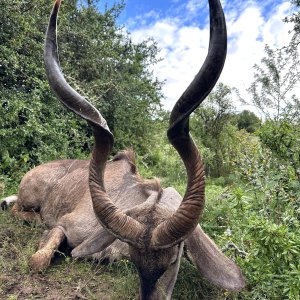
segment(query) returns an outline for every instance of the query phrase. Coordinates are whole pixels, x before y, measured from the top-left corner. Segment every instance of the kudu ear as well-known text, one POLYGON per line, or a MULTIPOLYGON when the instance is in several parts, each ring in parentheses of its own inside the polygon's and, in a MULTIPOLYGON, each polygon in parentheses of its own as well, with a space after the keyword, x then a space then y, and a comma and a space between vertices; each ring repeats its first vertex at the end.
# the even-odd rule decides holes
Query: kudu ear
POLYGON ((112 244, 116 239, 114 236, 109 233, 106 229, 102 228, 98 231, 97 231, 93 234, 87 239, 78 246, 72 250, 71 255, 72 253, 72 257, 85 257, 100 252, 112 244))
POLYGON ((194 231, 185 241, 187 248, 189 257, 195 265, 201 274, 212 283, 222 288, 229 290, 238 290, 242 289, 245 285, 245 281, 242 275, 240 268, 231 260, 224 255, 218 247, 203 231, 199 225, 198 225, 194 231))
POLYGON ((172 295, 173 290, 177 279, 178 273, 180 266, 182 254, 183 254, 184 242, 182 242, 177 246, 179 247, 176 259, 176 261, 169 266, 169 267, 163 275, 159 280, 159 284, 162 290, 166 291, 165 298, 166 300, 170 300, 172 295))

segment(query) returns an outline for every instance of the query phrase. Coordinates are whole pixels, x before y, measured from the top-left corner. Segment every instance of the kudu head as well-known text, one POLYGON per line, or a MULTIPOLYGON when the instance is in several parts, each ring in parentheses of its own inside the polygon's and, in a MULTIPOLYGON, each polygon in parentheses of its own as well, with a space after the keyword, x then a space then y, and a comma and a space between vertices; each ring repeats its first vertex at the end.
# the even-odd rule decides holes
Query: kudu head
POLYGON ((129 245, 130 256, 138 271, 140 279, 140 299, 170 299, 176 279, 183 249, 183 242, 193 231, 197 225, 204 208, 204 168, 198 150, 189 134, 189 116, 202 102, 210 92, 218 79, 224 64, 227 48, 226 26, 223 11, 219 0, 209 0, 210 16, 210 43, 207 57, 202 67, 190 85, 177 102, 171 113, 168 135, 169 140, 176 149, 184 163, 187 174, 187 188, 181 204, 175 212, 171 211, 165 206, 158 204, 163 192, 159 191, 150 193, 147 201, 140 205, 126 211, 119 210, 111 200, 105 190, 104 173, 107 160, 113 145, 113 136, 100 112, 74 90, 69 85, 65 80, 59 66, 56 36, 57 18, 61 0, 56 1, 50 17, 45 44, 45 65, 50 86, 64 105, 89 123, 93 130, 95 143, 90 164, 89 185, 95 214, 109 237, 105 237, 105 232, 101 244, 98 248, 105 248, 117 238, 129 245))

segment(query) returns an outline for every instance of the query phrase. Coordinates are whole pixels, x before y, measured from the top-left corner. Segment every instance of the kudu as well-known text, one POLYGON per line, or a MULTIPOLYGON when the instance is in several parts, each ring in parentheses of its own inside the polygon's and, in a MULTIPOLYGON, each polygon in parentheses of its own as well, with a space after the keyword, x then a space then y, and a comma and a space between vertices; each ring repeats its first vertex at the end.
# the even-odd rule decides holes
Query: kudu
POLYGON ((209 0, 210 16, 210 41, 208 54, 202 67, 190 85, 177 102, 171 113, 170 126, 167 133, 170 142, 175 147, 184 163, 187 174, 187 188, 183 198, 172 188, 162 189, 157 181, 145 181, 137 172, 132 151, 122 151, 111 160, 107 161, 113 146, 113 136, 100 112, 68 85, 59 67, 56 32, 57 18, 61 0, 56 0, 50 17, 45 44, 45 63, 48 80, 52 89, 64 105, 80 117, 86 120, 93 130, 94 144, 91 161, 77 160, 60 160, 41 165, 28 172, 21 181, 18 196, 7 199, 17 200, 12 209, 14 215, 27 220, 40 220, 50 228, 43 235, 37 252, 31 257, 30 264, 33 269, 40 270, 48 267, 55 251, 65 238, 72 249, 72 257, 83 257, 95 254, 99 259, 106 258, 113 260, 123 256, 129 257, 136 267, 140 278, 140 299, 170 299, 176 280, 183 251, 186 251, 188 256, 198 269, 201 274, 214 284, 229 290, 238 290, 244 286, 244 279, 238 266, 224 255, 207 235, 202 230, 198 222, 204 208, 204 167, 198 150, 189 134, 189 116, 209 94, 218 79, 224 64, 227 48, 226 25, 222 8, 219 0, 209 0))

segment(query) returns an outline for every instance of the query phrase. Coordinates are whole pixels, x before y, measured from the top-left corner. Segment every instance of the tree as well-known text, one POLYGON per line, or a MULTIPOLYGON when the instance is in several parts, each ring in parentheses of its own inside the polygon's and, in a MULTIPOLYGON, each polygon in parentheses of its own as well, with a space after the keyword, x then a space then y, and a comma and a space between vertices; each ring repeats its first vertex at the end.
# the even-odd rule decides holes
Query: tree
POLYGON ((210 160, 206 160, 206 173, 214 177, 218 177, 224 175, 224 164, 227 149, 226 142, 226 138, 224 141, 224 136, 226 129, 233 117, 233 107, 231 97, 233 91, 230 87, 220 82, 210 94, 203 105, 194 113, 194 117, 192 120, 192 130, 194 126, 196 129, 194 134, 196 138, 199 138, 204 147, 210 149, 211 154, 206 156, 211 158, 210 160))
POLYGON ((265 118, 279 120, 280 118, 287 117, 291 119, 295 118, 297 114, 295 114, 299 107, 299 100, 293 92, 300 79, 300 63, 298 51, 294 50, 291 52, 285 48, 273 50, 267 44, 265 48, 266 56, 261 61, 261 65, 255 65, 254 68, 255 71, 254 76, 255 80, 248 89, 248 91, 252 96, 252 103, 264 114, 265 118))
MULTIPOLYGON (((86 157, 91 151, 91 132, 86 123, 78 119, 64 110, 48 87, 43 64, 43 55, 44 35, 52 3, 46 0, 28 1, 17 0, 13 2, 4 0, 1 2, 0 19, 0 138, 1 174, 6 174, 6 178, 18 178, 27 170, 36 165, 53 159, 86 157)), ((72 86, 91 100, 102 112, 115 136, 116 142, 114 151, 127 147, 133 147, 142 153, 152 141, 151 134, 155 127, 155 118, 160 109, 161 83, 154 78, 148 67, 156 62, 157 46, 152 40, 134 44, 129 35, 115 22, 124 6, 117 4, 102 14, 96 9, 99 0, 89 1, 88 6, 81 6, 75 1, 66 1, 62 6, 59 21, 59 48, 62 68, 72 86)))
POLYGON ((255 65, 255 80, 248 90, 252 95, 252 101, 257 108, 264 113, 266 119, 258 133, 260 138, 264 145, 270 148, 275 156, 281 159, 281 163, 291 166, 296 177, 300 180, 300 149, 298 145, 300 140, 299 131, 299 122, 300 102, 295 93, 295 89, 300 79, 300 62, 297 47, 289 47, 273 50, 268 46, 266 46, 266 52, 267 56, 262 59, 261 66, 255 65))
POLYGON ((297 179, 300 183, 300 135, 299 124, 290 122, 284 119, 277 121, 271 120, 267 120, 263 125, 259 131, 258 134, 261 140, 279 159, 292 168, 297 179))
POLYGON ((293 37, 291 42, 290 45, 291 48, 297 48, 300 42, 300 13, 299 9, 300 5, 300 1, 298 0, 291 0, 291 4, 295 7, 295 11, 289 16, 287 16, 284 20, 285 22, 294 24, 293 33, 293 37))
POLYGON ((237 115, 237 125, 239 130, 244 129, 248 132, 250 133, 254 133, 259 127, 261 123, 260 119, 252 112, 247 110, 243 110, 242 112, 237 115))

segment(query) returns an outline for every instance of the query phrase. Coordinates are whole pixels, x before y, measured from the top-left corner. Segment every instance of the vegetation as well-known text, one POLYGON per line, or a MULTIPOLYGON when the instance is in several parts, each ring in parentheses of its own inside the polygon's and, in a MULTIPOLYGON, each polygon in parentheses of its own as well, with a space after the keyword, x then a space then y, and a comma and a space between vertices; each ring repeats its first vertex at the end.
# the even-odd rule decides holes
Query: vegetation
MULTIPOLYGON (((44 35, 52 2, 41 0, 33 2, 20 0, 13 2, 4 0, 0 14, 0 63, 0 116, 1 122, 0 139, 1 171, 6 182, 13 178, 18 181, 25 171, 43 162, 59 158, 78 157, 87 157, 91 149, 91 131, 85 123, 64 110, 51 91, 47 82, 43 62, 43 53, 44 35)), ((70 1, 63 5, 60 17, 61 31, 59 35, 61 48, 62 66, 72 85, 101 109, 116 139, 115 152, 126 147, 132 147, 143 154, 149 146, 144 143, 154 130, 155 120, 160 111, 160 84, 149 72, 147 66, 156 62, 157 46, 149 40, 139 44, 133 44, 129 35, 116 25, 116 19, 122 9, 122 5, 117 5, 103 14, 99 14, 94 3, 86 7, 77 8, 76 1, 70 1), (132 121, 128 122, 129 111, 132 121)))
POLYGON ((237 126, 239 130, 245 129, 247 132, 252 133, 253 133, 260 128, 261 122, 259 118, 252 112, 247 110, 243 110, 242 112, 237 115, 237 126))
MULTIPOLYGON (((201 225, 225 252, 241 266, 248 284, 241 293, 229 293, 210 286, 184 258, 174 293, 174 299, 300 299, 300 161, 299 100, 293 90, 300 78, 298 51, 299 31, 299 12, 285 18, 295 25, 291 44, 281 49, 266 48, 265 57, 254 68, 255 80, 248 89, 254 105, 264 116, 262 121, 251 111, 236 112, 232 98, 233 89, 220 83, 191 118, 191 131, 203 155, 207 173, 206 209, 201 225)), ((172 185, 182 194, 185 188, 185 171, 175 151, 168 142, 165 134, 168 123, 168 113, 160 108, 161 84, 152 75, 147 66, 156 62, 157 47, 153 40, 134 45, 130 37, 116 22, 123 6, 118 4, 101 14, 95 9, 99 0, 94 0, 77 7, 77 1, 65 1, 60 16, 60 55, 63 69, 72 85, 100 108, 115 136, 114 153, 121 149, 133 147, 138 154, 139 169, 145 177, 159 176, 164 186, 172 185)), ((14 1, 2 0, 3 8, 0 12, 0 197, 16 192, 21 177, 29 169, 41 163, 58 158, 81 158, 89 156, 92 143, 91 132, 87 125, 62 108, 50 90, 45 75, 42 59, 44 34, 51 5, 48 0, 14 1)), ((2 211, 0 218, 0 299, 135 299, 137 292, 137 275, 132 264, 126 260, 112 264, 99 263, 89 260, 72 260, 68 248, 64 247, 58 251, 51 267, 42 274, 33 274, 26 263, 35 250, 44 227, 12 219, 7 211, 2 211)), ((291 0, 292 5, 299 6, 299 1, 291 0)))

